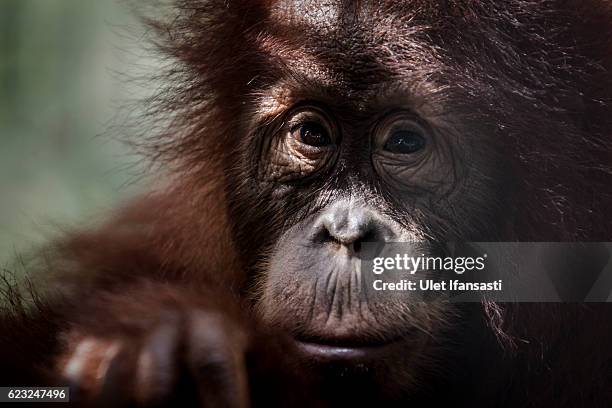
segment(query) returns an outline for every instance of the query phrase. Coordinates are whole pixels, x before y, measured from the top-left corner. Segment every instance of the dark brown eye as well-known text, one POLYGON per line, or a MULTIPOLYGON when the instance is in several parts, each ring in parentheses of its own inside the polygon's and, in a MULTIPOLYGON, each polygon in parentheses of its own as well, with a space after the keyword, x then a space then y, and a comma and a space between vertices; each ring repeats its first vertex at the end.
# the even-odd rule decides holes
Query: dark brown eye
POLYGON ((413 154, 423 149, 426 145, 426 141, 424 136, 416 131, 412 130, 396 130, 388 138, 384 145, 384 150, 397 154, 413 154))
POLYGON ((313 121, 309 121, 298 125, 291 131, 299 141, 307 145, 317 147, 324 147, 332 144, 332 140, 327 130, 323 125, 313 121))

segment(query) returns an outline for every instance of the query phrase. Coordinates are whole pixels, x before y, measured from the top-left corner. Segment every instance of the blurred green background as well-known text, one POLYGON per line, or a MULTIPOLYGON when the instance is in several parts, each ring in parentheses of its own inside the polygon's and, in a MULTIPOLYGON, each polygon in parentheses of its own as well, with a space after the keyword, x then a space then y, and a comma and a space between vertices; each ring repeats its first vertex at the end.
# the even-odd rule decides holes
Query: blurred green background
POLYGON ((127 79, 136 65, 140 71, 151 64, 138 41, 129 35, 131 29, 138 26, 125 3, 114 0, 0 0, 0 266, 7 264, 18 253, 30 251, 62 229, 99 219, 119 202, 136 193, 141 188, 138 182, 138 160, 125 145, 113 138, 112 126, 121 125, 122 114, 132 108, 132 101, 140 98, 140 90, 131 88, 127 79))

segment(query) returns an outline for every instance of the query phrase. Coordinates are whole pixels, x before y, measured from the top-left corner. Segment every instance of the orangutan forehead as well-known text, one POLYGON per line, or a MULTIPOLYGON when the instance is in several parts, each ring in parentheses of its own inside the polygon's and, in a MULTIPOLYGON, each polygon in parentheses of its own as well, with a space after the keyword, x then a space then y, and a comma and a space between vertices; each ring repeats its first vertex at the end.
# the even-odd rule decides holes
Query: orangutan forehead
MULTIPOLYGON (((284 77, 296 79, 306 86, 299 94, 312 94, 318 88, 332 90, 341 88, 354 95, 366 96, 368 92, 379 92, 382 86, 388 87, 395 82, 405 80, 412 81, 415 74, 427 70, 424 74, 430 74, 432 49, 422 42, 423 34, 427 27, 410 19, 410 2, 404 3, 401 8, 383 2, 319 0, 281 0, 274 3, 270 16, 274 28, 257 36, 257 46, 272 63, 276 62, 284 77)), ((283 105, 288 100, 289 92, 283 91, 269 93, 281 97, 283 105)))
POLYGON ((328 0, 281 0, 276 3, 271 11, 272 18, 282 24, 289 25, 294 25, 304 27, 308 27, 319 30, 331 30, 337 25, 341 10, 343 7, 340 1, 328 0))
POLYGON ((418 36, 430 28, 424 16, 418 17, 419 13, 423 13, 423 7, 417 7, 413 2, 357 1, 335 0, 280 0, 273 3, 269 16, 273 28, 270 36, 258 37, 270 42, 264 45, 271 45, 282 52, 294 47, 305 58, 314 56, 318 58, 327 57, 326 66, 330 60, 336 65, 341 64, 343 59, 351 60, 351 64, 359 64, 366 60, 368 64, 374 63, 382 57, 397 59, 403 57, 413 48, 418 45, 418 36), (399 52, 403 55, 391 55, 399 52), (286 46, 281 48, 280 43, 286 46))
POLYGON ((304 99, 325 101, 337 99, 340 94, 344 103, 358 109, 392 100, 405 105, 413 105, 414 91, 428 85, 423 78, 430 78, 431 71, 424 46, 415 39, 422 27, 417 24, 403 22, 396 18, 392 10, 385 9, 380 3, 367 6, 362 1, 359 9, 356 2, 325 0, 307 0, 297 1, 281 0, 275 4, 270 15, 274 28, 257 34, 256 43, 261 55, 266 55, 267 66, 276 65, 278 75, 273 81, 257 91, 259 98, 257 114, 259 118, 274 117, 298 101, 304 99))
POLYGON ((320 30, 337 26, 344 23, 361 21, 382 22, 389 19, 407 21, 414 19, 420 13, 437 14, 426 11, 433 7, 434 2, 420 1, 399 1, 395 0, 385 1, 319 0, 280 0, 273 3, 272 12, 273 16, 288 23, 313 26, 320 30))

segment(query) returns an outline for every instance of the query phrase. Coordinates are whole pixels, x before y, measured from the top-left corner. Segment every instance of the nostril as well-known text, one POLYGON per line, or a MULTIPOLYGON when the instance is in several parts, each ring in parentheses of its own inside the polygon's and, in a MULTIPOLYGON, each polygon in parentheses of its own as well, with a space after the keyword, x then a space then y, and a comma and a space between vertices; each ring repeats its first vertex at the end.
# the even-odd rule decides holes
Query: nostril
POLYGON ((377 233, 375 228, 370 228, 365 231, 366 232, 352 243, 352 248, 355 253, 359 253, 362 249, 362 243, 370 243, 379 241, 382 238, 377 233))
POLYGON ((334 242, 340 244, 342 243, 334 237, 330 232, 329 228, 328 228, 324 225, 320 228, 318 228, 313 240, 320 243, 325 243, 334 242))

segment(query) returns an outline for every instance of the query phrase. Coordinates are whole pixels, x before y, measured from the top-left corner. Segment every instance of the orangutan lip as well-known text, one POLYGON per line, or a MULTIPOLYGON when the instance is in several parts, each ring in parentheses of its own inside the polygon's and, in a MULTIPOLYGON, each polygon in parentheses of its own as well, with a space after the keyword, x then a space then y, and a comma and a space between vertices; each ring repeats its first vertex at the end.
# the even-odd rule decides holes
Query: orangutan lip
POLYGON ((370 354, 370 347, 350 347, 334 346, 322 344, 299 342, 298 340, 297 345, 299 350, 303 353, 309 356, 321 359, 338 360, 349 360, 358 359, 366 357, 370 354))
POLYGON ((331 344, 298 340, 296 339, 296 345, 299 351, 306 356, 320 360, 333 360, 342 361, 367 359, 384 352, 385 349, 396 343, 395 341, 384 343, 379 343, 368 345, 353 345, 331 344))

